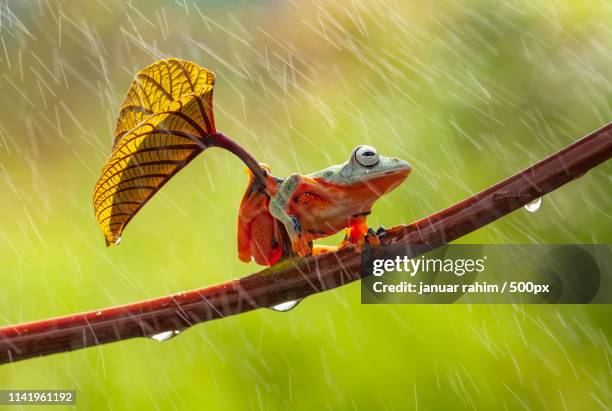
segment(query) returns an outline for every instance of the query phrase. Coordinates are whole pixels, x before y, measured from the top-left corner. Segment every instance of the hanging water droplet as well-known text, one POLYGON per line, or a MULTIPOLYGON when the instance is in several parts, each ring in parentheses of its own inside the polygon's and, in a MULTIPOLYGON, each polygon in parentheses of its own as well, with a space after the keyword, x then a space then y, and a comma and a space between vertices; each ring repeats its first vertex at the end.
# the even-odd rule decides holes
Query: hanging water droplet
POLYGON ((269 308, 273 310, 280 312, 285 312, 289 311, 297 306, 301 300, 291 300, 293 301, 289 301, 282 303, 278 304, 269 308))
POLYGON ((114 242, 115 245, 119 245, 121 243, 122 237, 117 237, 114 242))
POLYGON ((542 197, 540 197, 525 205, 524 206, 525 209, 529 212, 534 213, 540 209, 542 204, 542 197))
POLYGON ((169 340, 180 334, 181 331, 177 330, 169 330, 171 331, 166 331, 155 334, 148 337, 156 341, 161 342, 169 340))

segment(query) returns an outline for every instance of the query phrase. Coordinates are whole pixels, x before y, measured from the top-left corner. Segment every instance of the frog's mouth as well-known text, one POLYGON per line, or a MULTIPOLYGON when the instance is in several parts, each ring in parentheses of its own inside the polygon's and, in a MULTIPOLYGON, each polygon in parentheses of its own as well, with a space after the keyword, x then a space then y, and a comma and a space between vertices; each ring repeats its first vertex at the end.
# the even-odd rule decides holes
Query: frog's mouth
MULTIPOLYGON (((392 171, 387 171, 382 174, 383 175, 387 176, 397 174, 404 170, 390 170, 392 171)), ((408 169, 406 172, 406 174, 409 174, 411 170, 412 169, 408 169)))
POLYGON ((394 163, 392 168, 379 172, 372 170, 374 172, 368 173, 368 178, 387 177, 396 175, 406 177, 410 174, 412 168, 409 163, 403 160, 397 158, 393 158, 390 160, 394 163))
POLYGON ((383 172, 368 174, 368 180, 372 181, 387 180, 399 180, 398 184, 402 182, 406 178, 407 178, 411 171, 411 168, 397 168, 399 169, 388 170, 383 172))
POLYGON ((365 175, 358 178, 359 181, 367 184, 377 182, 383 180, 397 180, 402 181, 411 173, 411 168, 400 168, 396 169, 381 171, 372 171, 365 175))
POLYGON ((361 181, 367 189, 377 197, 379 197, 391 191, 401 184, 409 175, 412 169, 408 163, 402 160, 397 159, 397 165, 392 168, 382 171, 371 170, 361 181))

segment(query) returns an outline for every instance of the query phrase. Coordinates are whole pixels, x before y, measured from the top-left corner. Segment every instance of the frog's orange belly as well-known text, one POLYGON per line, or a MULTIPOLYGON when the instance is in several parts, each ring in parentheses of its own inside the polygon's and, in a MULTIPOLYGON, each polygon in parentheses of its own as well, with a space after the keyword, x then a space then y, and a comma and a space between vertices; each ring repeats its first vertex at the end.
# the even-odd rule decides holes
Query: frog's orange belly
POLYGON ((296 192, 290 202, 288 213, 296 217, 300 223, 302 231, 311 239, 332 235, 350 226, 356 218, 363 218, 364 213, 369 213, 374 199, 369 191, 362 192, 352 188, 343 187, 339 189, 334 186, 320 184, 315 187, 308 186, 307 190, 296 192))
POLYGON ((332 235, 350 226, 353 221, 357 218, 363 218, 363 215, 368 213, 370 209, 351 207, 334 207, 330 208, 324 208, 305 210, 298 210, 297 216, 301 224, 302 229, 310 238, 314 239, 332 235))
POLYGON ((312 238, 318 238, 334 234, 349 226, 350 220, 351 219, 343 218, 328 220, 314 220, 310 218, 302 218, 301 222, 302 230, 312 236, 312 238))

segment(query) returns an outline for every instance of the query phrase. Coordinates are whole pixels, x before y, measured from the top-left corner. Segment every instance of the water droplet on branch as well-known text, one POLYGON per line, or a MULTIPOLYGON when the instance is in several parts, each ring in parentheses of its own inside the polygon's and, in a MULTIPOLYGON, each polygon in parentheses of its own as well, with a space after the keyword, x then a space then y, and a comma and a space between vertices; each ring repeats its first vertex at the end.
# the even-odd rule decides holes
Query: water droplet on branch
POLYGON ((169 340, 180 334, 181 331, 177 330, 169 330, 171 331, 167 331, 161 332, 150 336, 148 337, 156 341, 161 342, 169 340))
POLYGON ((271 307, 269 308, 275 311, 281 312, 285 312, 289 311, 297 306, 301 300, 291 300, 293 301, 289 301, 281 303, 271 307))
POLYGON ((534 213, 540 209, 542 204, 542 197, 540 197, 525 205, 524 206, 525 209, 529 212, 534 213))

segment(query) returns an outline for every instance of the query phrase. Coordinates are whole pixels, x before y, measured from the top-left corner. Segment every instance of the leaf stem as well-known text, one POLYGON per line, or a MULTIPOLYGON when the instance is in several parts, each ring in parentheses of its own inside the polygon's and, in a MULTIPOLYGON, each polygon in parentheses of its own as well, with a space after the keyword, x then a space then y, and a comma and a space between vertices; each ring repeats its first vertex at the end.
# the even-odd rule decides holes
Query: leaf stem
POLYGON ((206 146, 222 148, 231 152, 241 159, 264 188, 266 187, 266 172, 250 153, 238 143, 236 141, 220 132, 217 132, 206 136, 205 141, 206 146))

